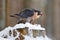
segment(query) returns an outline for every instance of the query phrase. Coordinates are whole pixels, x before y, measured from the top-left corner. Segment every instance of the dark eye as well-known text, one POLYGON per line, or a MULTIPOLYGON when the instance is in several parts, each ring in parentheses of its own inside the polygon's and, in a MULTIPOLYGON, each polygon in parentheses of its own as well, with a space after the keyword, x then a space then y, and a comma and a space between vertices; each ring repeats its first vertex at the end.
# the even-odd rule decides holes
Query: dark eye
POLYGON ((37 14, 40 15, 40 13, 37 14))
POLYGON ((37 14, 42 16, 43 14, 41 12, 37 12, 39 13, 37 14))
POLYGON ((39 16, 41 13, 41 11, 37 11, 38 13, 39 16))

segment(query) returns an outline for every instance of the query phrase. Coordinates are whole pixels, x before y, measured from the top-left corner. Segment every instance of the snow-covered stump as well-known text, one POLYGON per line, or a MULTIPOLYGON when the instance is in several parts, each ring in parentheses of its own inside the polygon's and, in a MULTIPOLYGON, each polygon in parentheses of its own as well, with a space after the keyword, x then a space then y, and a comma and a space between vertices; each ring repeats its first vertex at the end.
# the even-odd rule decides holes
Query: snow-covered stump
POLYGON ((0 40, 2 39, 2 40, 5 40, 6 39, 6 40, 51 40, 50 38, 47 37, 46 33, 45 33, 45 28, 41 27, 41 25, 38 24, 34 24, 34 25, 30 23, 27 22, 24 25, 23 23, 17 24, 14 27, 10 27, 10 26, 1 31, 0 31, 0 38, 2 38, 0 40), (17 31, 17 29, 23 29, 24 31, 23 32, 25 33, 25 32, 28 33, 24 35, 24 34, 22 34, 22 33, 17 31), (34 34, 34 33, 37 33, 37 35, 34 34), (34 32, 35 30, 36 32, 34 32), (24 31, 26 31, 24 32, 24 31))

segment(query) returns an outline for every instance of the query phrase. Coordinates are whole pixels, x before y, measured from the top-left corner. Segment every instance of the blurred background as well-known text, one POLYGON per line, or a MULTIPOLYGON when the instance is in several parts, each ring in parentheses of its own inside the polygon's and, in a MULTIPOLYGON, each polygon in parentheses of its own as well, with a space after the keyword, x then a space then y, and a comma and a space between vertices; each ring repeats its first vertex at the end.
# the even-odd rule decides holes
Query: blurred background
POLYGON ((60 40, 60 0, 0 0, 0 30, 4 29, 4 28, 9 26, 13 26, 17 23, 17 19, 16 18, 12 18, 9 16, 17 13, 18 13, 22 10, 26 8, 32 8, 37 9, 43 12, 44 15, 39 19, 38 19, 37 23, 39 23, 43 26, 41 27, 45 27, 46 29, 47 36, 53 39, 54 40, 60 40))

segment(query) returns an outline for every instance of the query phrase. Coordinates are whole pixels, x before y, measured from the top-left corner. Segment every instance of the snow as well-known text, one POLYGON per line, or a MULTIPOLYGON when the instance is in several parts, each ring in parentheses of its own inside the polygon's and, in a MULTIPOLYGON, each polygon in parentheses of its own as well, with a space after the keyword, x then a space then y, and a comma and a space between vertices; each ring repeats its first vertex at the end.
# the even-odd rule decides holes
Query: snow
POLYGON ((26 24, 24 25, 30 29, 37 30, 44 30, 46 29, 40 26, 42 25, 37 24, 31 25, 33 24, 28 23, 24 23, 26 24))
MULTIPOLYGON (((43 30, 44 31, 46 29, 40 26, 42 25, 38 24, 34 24, 34 25, 30 23, 26 22, 25 24, 21 23, 20 24, 16 24, 14 27, 10 27, 10 26, 1 31, 0 32, 0 40, 16 40, 14 39, 19 38, 20 35, 19 36, 20 33, 15 29, 21 29, 27 27, 28 27, 28 31, 29 35, 25 35, 24 37, 26 38, 23 40, 52 40, 46 36, 48 35, 45 35, 45 37, 41 36, 37 36, 36 38, 33 37, 32 30, 43 30), (13 30, 15 30, 17 34, 14 38, 13 34, 13 30), (9 35, 9 32, 11 29, 12 33, 10 37, 9 35), (4 36, 7 36, 7 38, 4 38, 4 36)), ((19 39, 19 40, 20 40, 21 39, 19 39)))
MULTIPOLYGON (((13 31, 14 29, 13 28, 15 27, 10 27, 10 26, 4 29, 5 30, 0 31, 0 40, 16 40, 14 39, 19 38, 20 35, 19 36, 20 33, 16 30, 14 31, 18 34, 14 37, 13 35, 13 31), (10 37, 9 35, 9 32, 11 29, 12 33, 10 37), (3 38, 6 37, 7 36, 7 38, 3 38)), ((21 39, 19 39, 19 40, 20 40, 21 39)))
POLYGON ((9 26, 10 27, 5 28, 4 30, 0 31, 0 38, 3 34, 5 37, 5 35, 9 36, 9 30, 11 30, 13 28, 9 26))
POLYGON ((0 37, 0 40, 11 40, 13 39, 9 39, 0 37))
POLYGON ((52 40, 46 36, 44 38, 43 36, 37 37, 36 38, 32 37, 26 35, 24 40, 52 40))
POLYGON ((16 24, 14 27, 14 29, 19 29, 27 27, 30 29, 37 30, 45 30, 45 28, 41 27, 42 26, 38 24, 34 24, 34 25, 30 23, 26 22, 25 24, 21 23, 20 24, 16 24))
POLYGON ((25 28, 25 24, 21 23, 20 24, 16 24, 14 27, 14 29, 16 29, 25 28))

